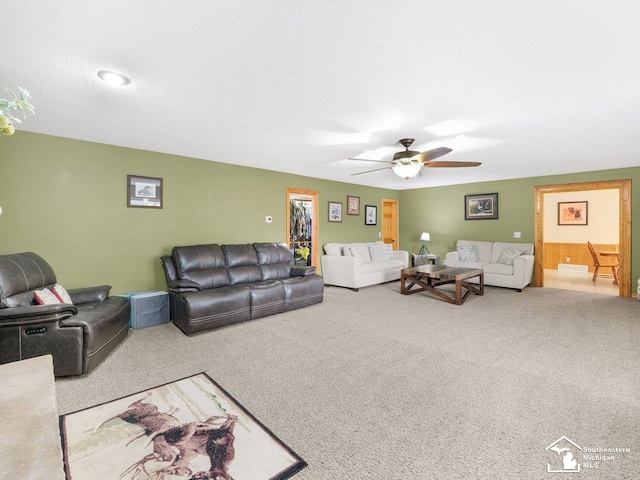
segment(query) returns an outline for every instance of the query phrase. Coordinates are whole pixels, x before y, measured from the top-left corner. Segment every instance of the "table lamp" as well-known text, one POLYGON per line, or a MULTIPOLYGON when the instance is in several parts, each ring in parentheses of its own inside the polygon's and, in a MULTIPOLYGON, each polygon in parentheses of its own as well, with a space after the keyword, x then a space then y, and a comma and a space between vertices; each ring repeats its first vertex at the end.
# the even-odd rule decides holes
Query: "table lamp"
POLYGON ((420 238, 423 242, 422 246, 419 252, 420 256, 421 255, 425 254, 425 252, 430 255, 431 253, 427 247, 426 242, 430 242, 430 234, 426 232, 423 232, 420 237, 420 238))

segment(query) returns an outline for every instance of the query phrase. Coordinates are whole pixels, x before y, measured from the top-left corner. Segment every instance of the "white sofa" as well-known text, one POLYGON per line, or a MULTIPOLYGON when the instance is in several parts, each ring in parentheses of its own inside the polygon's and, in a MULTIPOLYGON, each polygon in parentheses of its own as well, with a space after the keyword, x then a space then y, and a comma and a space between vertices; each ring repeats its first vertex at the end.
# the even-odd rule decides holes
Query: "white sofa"
MULTIPOLYGON (((458 240, 457 245, 457 250, 446 254, 446 263, 448 267, 479 268, 484 269, 484 285, 512 288, 520 291, 532 282, 534 263, 534 246, 530 243, 514 243, 458 240)), ((477 278, 468 280, 477 283, 477 278)))
POLYGON ((325 285, 346 287, 357 291, 359 288, 400 279, 402 269, 409 266, 409 255, 407 251, 392 250, 391 245, 380 242, 369 242, 367 243, 328 243, 324 245, 325 255, 321 256, 322 277, 325 285))

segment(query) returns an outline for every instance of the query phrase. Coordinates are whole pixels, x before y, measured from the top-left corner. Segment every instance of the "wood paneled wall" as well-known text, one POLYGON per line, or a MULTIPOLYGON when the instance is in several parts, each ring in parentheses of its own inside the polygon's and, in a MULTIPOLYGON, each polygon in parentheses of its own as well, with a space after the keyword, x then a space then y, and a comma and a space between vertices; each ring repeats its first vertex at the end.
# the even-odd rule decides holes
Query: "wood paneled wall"
MULTIPOLYGON (((544 269, 557 269, 559 264, 588 265, 590 273, 594 271, 593 262, 590 252, 586 243, 544 243, 544 269), (566 262, 567 257, 570 257, 570 262, 566 262)), ((596 251, 619 251, 619 245, 615 244, 593 244, 596 251)))

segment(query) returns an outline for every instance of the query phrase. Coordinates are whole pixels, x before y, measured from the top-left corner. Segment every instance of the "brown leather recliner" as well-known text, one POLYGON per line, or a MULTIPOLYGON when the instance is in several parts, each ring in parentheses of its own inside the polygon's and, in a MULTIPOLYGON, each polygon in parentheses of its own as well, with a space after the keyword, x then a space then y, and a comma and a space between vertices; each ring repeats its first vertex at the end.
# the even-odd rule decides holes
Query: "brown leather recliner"
POLYGON ((34 300, 34 292, 43 288, 51 290, 57 281, 53 268, 42 258, 33 252, 0 256, 0 364, 48 354, 52 354, 54 363, 54 372, 56 376, 80 375, 89 372, 107 356, 129 333, 130 301, 125 297, 108 297, 111 287, 107 285, 67 290, 74 304, 37 305, 34 300))

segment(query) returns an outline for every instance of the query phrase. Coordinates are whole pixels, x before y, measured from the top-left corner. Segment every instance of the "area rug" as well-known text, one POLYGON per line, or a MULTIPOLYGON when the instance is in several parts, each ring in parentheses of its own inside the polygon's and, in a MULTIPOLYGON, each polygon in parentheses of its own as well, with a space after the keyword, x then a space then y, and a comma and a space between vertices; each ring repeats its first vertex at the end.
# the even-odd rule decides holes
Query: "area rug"
POLYGON ((67 478, 71 480, 199 480, 203 479, 226 480, 238 480, 287 479, 308 465, 212 379, 205 372, 83 410, 60 416, 60 426, 67 478))

